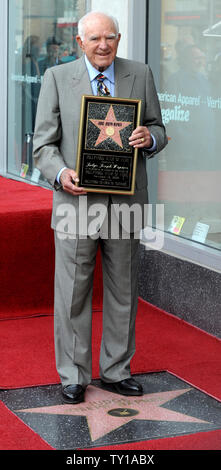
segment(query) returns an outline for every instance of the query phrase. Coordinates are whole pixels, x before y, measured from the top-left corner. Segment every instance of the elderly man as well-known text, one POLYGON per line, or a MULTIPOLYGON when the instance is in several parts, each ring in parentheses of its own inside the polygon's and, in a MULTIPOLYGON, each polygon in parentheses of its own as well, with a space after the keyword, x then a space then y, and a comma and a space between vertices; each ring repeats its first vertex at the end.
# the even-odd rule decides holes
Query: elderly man
POLYGON ((119 223, 117 215, 113 216, 112 205, 124 203, 130 206, 135 203, 141 207, 147 202, 147 190, 146 159, 163 149, 167 142, 158 100, 151 72, 148 66, 116 57, 120 36, 117 20, 102 13, 91 12, 80 20, 77 41, 84 53, 82 57, 74 62, 49 69, 45 74, 38 105, 34 143, 34 156, 37 166, 55 189, 53 202, 52 227, 55 231, 56 266, 55 271, 55 348, 57 369, 61 379, 63 400, 67 403, 78 403, 84 400, 84 392, 91 380, 92 372, 91 344, 92 290, 96 253, 99 245, 102 253, 103 283, 103 334, 100 355, 100 375, 103 387, 114 392, 125 395, 142 395, 142 386, 131 376, 130 363, 135 351, 135 322, 137 307, 137 280, 139 239, 134 234, 135 227, 127 230, 127 236, 122 236, 123 228, 120 237, 111 237, 107 220, 112 224, 119 223), (113 195, 85 192, 83 188, 77 186, 78 176, 75 170, 80 115, 81 95, 100 94, 100 89, 102 94, 109 94, 113 97, 142 99, 141 125, 134 130, 130 138, 130 145, 139 149, 136 179, 136 188, 133 196, 113 195), (89 233, 84 237, 80 236, 80 227, 94 204, 105 209, 102 214, 103 219, 93 233, 89 233), (61 216, 63 207, 73 207, 74 228, 62 229, 61 216), (101 72, 104 76, 100 84, 99 76, 101 72))

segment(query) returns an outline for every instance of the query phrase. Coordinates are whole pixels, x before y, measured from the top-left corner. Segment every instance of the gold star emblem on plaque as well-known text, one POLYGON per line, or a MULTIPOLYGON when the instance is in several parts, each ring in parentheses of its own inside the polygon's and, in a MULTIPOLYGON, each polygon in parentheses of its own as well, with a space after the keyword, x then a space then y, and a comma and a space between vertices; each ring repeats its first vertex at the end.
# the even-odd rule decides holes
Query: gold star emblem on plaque
POLYGON ((90 119, 90 120, 94 125, 100 129, 100 134, 96 142, 95 147, 96 147, 101 143, 109 138, 110 138, 122 148, 123 148, 122 140, 121 139, 120 132, 131 124, 131 122, 119 121, 116 120, 116 117, 114 111, 113 106, 111 105, 107 114, 105 120, 100 119, 90 119))

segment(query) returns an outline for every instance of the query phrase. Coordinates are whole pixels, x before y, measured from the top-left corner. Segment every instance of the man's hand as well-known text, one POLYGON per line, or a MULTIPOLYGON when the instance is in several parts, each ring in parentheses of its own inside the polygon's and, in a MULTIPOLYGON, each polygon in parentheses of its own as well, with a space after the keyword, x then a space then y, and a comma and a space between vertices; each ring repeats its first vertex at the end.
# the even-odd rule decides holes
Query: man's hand
POLYGON ((65 191, 75 196, 84 195, 82 194, 87 194, 85 190, 82 188, 75 185, 79 180, 77 174, 74 170, 68 169, 64 169, 61 174, 60 177, 60 181, 62 185, 64 191, 65 191))
POLYGON ((129 144, 135 148, 151 148, 153 144, 153 140, 151 135, 147 127, 143 126, 138 126, 133 132, 130 138, 129 139, 129 144))

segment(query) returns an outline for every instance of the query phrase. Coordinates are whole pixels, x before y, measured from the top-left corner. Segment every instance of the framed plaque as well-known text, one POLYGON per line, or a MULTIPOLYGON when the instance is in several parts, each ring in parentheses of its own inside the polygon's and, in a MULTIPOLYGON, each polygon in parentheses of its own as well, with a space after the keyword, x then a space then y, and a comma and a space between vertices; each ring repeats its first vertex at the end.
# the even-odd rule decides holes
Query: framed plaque
POLYGON ((123 99, 108 97, 102 97, 83 95, 82 98, 78 148, 76 172, 79 178, 78 186, 83 187, 86 191, 91 192, 113 193, 133 195, 134 193, 138 150, 129 145, 129 139, 134 129, 140 124, 140 118, 141 100, 123 99))

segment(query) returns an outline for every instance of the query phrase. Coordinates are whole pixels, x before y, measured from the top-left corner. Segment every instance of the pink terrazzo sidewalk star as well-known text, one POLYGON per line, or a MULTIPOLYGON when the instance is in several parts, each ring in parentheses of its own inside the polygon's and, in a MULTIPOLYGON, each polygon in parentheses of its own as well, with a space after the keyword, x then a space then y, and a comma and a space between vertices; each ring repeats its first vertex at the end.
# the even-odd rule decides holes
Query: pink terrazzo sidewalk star
POLYGON ((106 391, 91 385, 87 389, 85 395, 85 402, 78 405, 70 405, 66 404, 27 409, 17 410, 18 412, 52 414, 59 415, 85 416, 87 419, 91 440, 94 441, 102 437, 112 431, 126 424, 134 419, 138 420, 167 421, 197 423, 205 423, 207 422, 175 411, 173 411, 161 406, 169 401, 186 393, 192 389, 186 389, 147 394, 140 397, 124 397, 111 392, 106 391))

